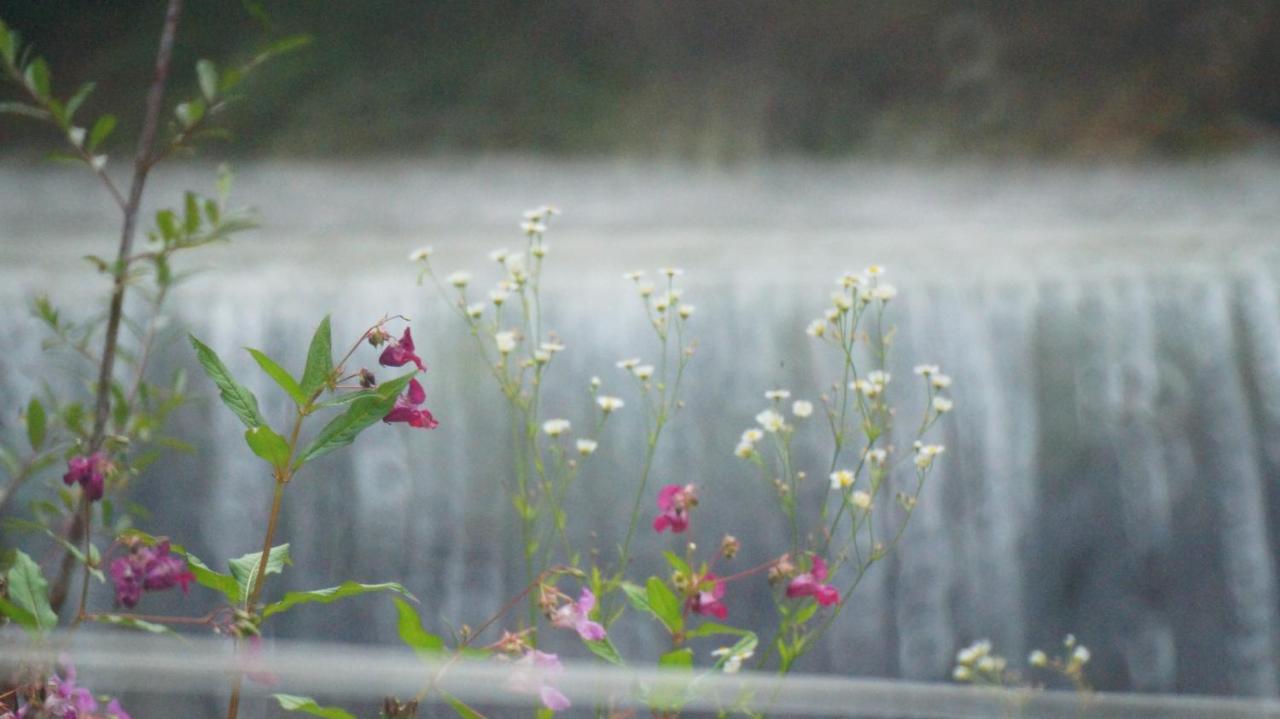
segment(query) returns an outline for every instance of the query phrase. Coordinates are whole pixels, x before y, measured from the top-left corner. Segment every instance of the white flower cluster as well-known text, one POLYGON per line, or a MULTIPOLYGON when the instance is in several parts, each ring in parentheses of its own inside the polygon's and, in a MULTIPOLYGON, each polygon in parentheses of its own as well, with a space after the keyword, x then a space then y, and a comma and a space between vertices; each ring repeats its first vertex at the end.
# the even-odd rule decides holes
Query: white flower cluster
POLYGON ((1002 683, 1004 672, 1007 666, 1007 660, 992 652, 992 643, 988 640, 980 640, 964 648, 957 653, 955 666, 952 675, 955 680, 965 682, 971 682, 979 679, 998 684, 1002 683))
POLYGON ((735 455, 741 458, 750 458, 755 451, 755 444, 764 438, 764 434, 760 429, 754 428, 749 428, 742 433, 740 440, 735 449, 735 455))
POLYGON ((877 302, 882 306, 896 297, 898 293, 896 287, 881 280, 886 270, 880 265, 870 265, 862 273, 846 272, 836 278, 837 290, 832 293, 831 300, 832 306, 827 309, 823 317, 809 322, 805 330, 808 335, 815 338, 825 338, 831 331, 830 326, 835 326, 838 333, 841 325, 842 318, 855 310, 877 302))
POLYGON ((789 428, 783 415, 771 408, 763 411, 756 415, 755 419, 766 432, 773 433, 784 431, 789 428))
POLYGON ((923 364, 914 367, 914 373, 922 377, 927 381, 931 399, 931 408, 939 415, 949 412, 953 409, 953 401, 948 397, 936 393, 951 386, 952 380, 950 376, 942 373, 938 365, 923 364))
POLYGON ((879 370, 876 370, 869 373, 866 378, 860 378, 850 383, 849 387, 861 395, 869 399, 874 399, 882 395, 886 387, 890 382, 892 377, 890 373, 879 370))
POLYGON ((926 445, 919 441, 916 441, 913 446, 915 453, 915 463, 918 468, 922 470, 926 470, 931 467, 935 458, 945 452, 945 448, 943 445, 931 444, 926 445))

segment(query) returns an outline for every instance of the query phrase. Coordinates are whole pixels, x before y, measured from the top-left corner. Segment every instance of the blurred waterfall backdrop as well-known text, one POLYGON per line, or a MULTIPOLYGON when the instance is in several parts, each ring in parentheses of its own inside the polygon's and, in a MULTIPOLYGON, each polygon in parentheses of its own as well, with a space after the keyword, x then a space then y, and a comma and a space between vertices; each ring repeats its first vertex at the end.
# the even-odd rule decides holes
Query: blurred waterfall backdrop
MULTIPOLYGON (((239 348, 258 347, 295 369, 320 317, 332 314, 335 345, 345 344, 386 313, 412 317, 436 431, 378 425, 348 451, 321 459, 291 486, 279 539, 291 543, 296 564, 278 583, 293 590, 346 581, 403 581, 441 627, 479 624, 524 584, 515 514, 498 489, 511 470, 504 405, 461 323, 405 257, 427 243, 441 272, 472 270, 482 293, 498 279, 488 251, 520 244, 520 212, 550 202, 564 211, 550 226, 545 311, 567 349, 553 366, 546 410, 582 426, 591 419, 590 377, 627 402, 574 487, 574 540, 608 555, 619 541, 642 454, 641 404, 616 361, 657 352, 627 270, 683 266, 697 352, 687 374, 687 406, 670 426, 651 485, 696 482, 702 498, 694 540, 709 547, 728 531, 742 539, 739 569, 770 559, 788 536, 772 490, 732 449, 775 387, 816 403, 840 369, 803 331, 826 308, 837 275, 882 263, 900 292, 887 313, 896 330, 890 391, 908 417, 925 401, 911 367, 936 362, 954 377, 955 410, 940 439, 947 447, 899 550, 872 570, 828 638, 797 668, 841 674, 947 681, 957 649, 986 636, 1015 664, 1073 631, 1094 653, 1089 675, 1102 690, 1280 696, 1280 114, 1280 4, 1263 0, 1029 0, 1025 2, 655 2, 408 0, 318 3, 190 0, 178 40, 171 100, 196 94, 195 60, 244 61, 265 36, 310 32, 314 42, 254 75, 226 119, 234 137, 158 170, 149 183, 144 219, 188 189, 211 193, 216 164, 228 159, 238 172, 231 202, 258 208, 261 229, 178 260, 197 274, 172 297, 157 375, 187 370, 195 401, 177 413, 171 433, 196 445, 149 466, 133 492, 152 510, 145 529, 177 538, 206 560, 257 550, 272 483, 187 349, 188 330, 217 350, 278 419, 285 400, 239 348)), ((20 436, 19 410, 34 393, 88 380, 82 359, 49 347, 29 307, 39 294, 80 319, 101 313, 110 286, 83 256, 114 256, 119 213, 85 170, 41 161, 63 138, 25 118, 0 117, 0 434, 20 436)), ((0 16, 50 59, 58 94, 98 79, 83 113, 120 115, 107 171, 126 175, 164 3, 5 1, 0 16)), ((384 597, 291 611, 270 626, 272 636, 393 644, 396 616, 384 597)), ((817 417, 795 439, 813 511, 830 461, 826 431, 817 417)), ((763 581, 730 593, 730 617, 742 627, 774 616, 763 581)), ((205 611, 174 592, 148 601, 153 610, 205 611)), ((656 649, 655 638, 621 626, 619 646, 656 649)))

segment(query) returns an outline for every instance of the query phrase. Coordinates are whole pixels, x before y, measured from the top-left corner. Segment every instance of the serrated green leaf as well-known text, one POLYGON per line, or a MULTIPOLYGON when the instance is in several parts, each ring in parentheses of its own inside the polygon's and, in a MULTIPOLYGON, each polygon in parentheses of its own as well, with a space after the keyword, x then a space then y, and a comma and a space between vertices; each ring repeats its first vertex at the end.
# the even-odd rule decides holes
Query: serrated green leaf
POLYGON ((26 415, 26 426, 29 443, 33 451, 39 451, 43 445, 46 436, 47 418, 43 405, 38 399, 33 397, 29 402, 26 415))
POLYGON ((323 408, 329 408, 341 406, 349 404, 357 400, 367 397, 375 397, 379 394, 374 390, 363 390, 346 392, 335 397, 315 404, 314 407, 318 409, 323 408))
POLYGON ((647 584, 647 596, 652 614, 665 624, 672 633, 680 632, 683 627, 683 619, 680 600, 662 580, 657 577, 650 577, 647 584))
POLYGON ((281 600, 267 605, 263 610, 263 619, 286 611, 299 604, 312 603, 328 604, 341 599, 370 593, 385 592, 393 592, 410 598, 414 598, 401 584, 392 582, 376 584, 363 584, 352 581, 347 581, 340 585, 319 590, 287 592, 281 600))
POLYGON ((658 665, 660 668, 673 669, 684 669, 691 668, 693 663, 693 653, 691 649, 686 647, 668 652, 664 654, 659 658, 658 665))
POLYGON ((327 385, 333 370, 330 321, 329 317, 325 315, 314 333, 309 346, 306 364, 300 386, 303 395, 309 399, 313 397, 327 385))
POLYGON ((359 434, 371 425, 384 417, 393 407, 397 398, 416 373, 410 373, 384 383, 377 388, 374 396, 366 397, 354 401, 345 412, 329 422, 306 449, 300 454, 297 460, 298 466, 341 447, 352 443, 359 434))
POLYGON ((34 619, 34 630, 41 632, 53 629, 57 623, 57 616, 50 606, 48 596, 48 586, 37 563, 26 554, 20 551, 16 553, 14 563, 7 573, 7 589, 9 601, 31 614, 34 619))
POLYGON ((207 59, 200 59, 196 65, 196 69, 199 85, 202 93, 207 101, 212 102, 217 97, 218 91, 218 74, 215 63, 207 59))
MULTIPOLYGON (((231 574, 239 586, 239 601, 246 601, 251 596, 256 579, 262 554, 261 552, 254 552, 229 561, 231 574)), ((283 571, 284 566, 293 564, 289 552, 289 543, 270 548, 264 575, 278 574, 283 571)))
POLYGON ((649 602, 646 590, 644 588, 629 582, 624 582, 620 585, 635 610, 649 614, 653 614, 653 610, 649 602))
POLYGON ((153 634, 163 634, 172 635, 176 634, 172 629, 164 625, 139 619, 134 617, 115 614, 90 615, 91 621, 147 632, 153 634))
POLYGON ((244 434, 245 440, 253 453, 276 468, 287 467, 291 452, 287 441, 281 436, 266 425, 247 429, 244 434))
POLYGON ((304 407, 307 403, 309 396, 303 393, 301 386, 286 370, 264 353, 256 349, 248 348, 246 349, 267 375, 276 382, 278 386, 286 392, 299 408, 304 407))
POLYGON ((256 398, 248 389, 238 384, 214 351, 191 335, 190 339, 196 351, 198 359, 206 373, 219 389, 222 401, 249 428, 267 425, 260 412, 256 398))
POLYGON ((335 707, 325 707, 318 704, 311 698, 302 696, 283 694, 273 694, 272 697, 276 699, 280 706, 287 711, 294 711, 306 713, 328 719, 356 719, 356 717, 345 710, 335 707))
POLYGON ((105 114, 97 118, 89 134, 88 141, 86 148, 87 152, 93 153, 100 144, 107 139, 114 130, 117 124, 117 120, 115 116, 110 114, 105 114))
POLYGON ((430 659, 435 657, 446 647, 442 638, 425 630, 422 625, 420 616, 413 606, 399 597, 393 597, 398 613, 397 629, 401 640, 421 657, 430 659))
POLYGON ((601 640, 589 641, 584 640, 584 643, 592 653, 610 663, 619 666, 625 666, 625 662, 609 639, 607 637, 601 640))
POLYGON ((741 636, 753 635, 751 631, 713 622, 705 622, 695 629, 690 631, 685 634, 686 638, 696 638, 723 634, 741 636))

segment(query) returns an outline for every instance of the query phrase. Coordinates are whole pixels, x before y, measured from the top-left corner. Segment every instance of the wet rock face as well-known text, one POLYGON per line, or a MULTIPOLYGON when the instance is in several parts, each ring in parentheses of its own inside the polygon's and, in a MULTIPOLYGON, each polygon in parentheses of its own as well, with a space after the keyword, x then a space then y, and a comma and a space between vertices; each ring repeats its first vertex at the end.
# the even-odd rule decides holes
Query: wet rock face
MULTIPOLYGON (((945 678, 958 648, 985 636, 1017 664, 1034 647, 1052 648, 1071 631, 1093 650, 1091 674, 1101 688, 1266 695, 1277 694, 1276 539, 1280 501, 1280 265, 1255 243, 1266 235, 1204 220, 1209 208, 1176 208, 1177 226, 1197 226, 1201 244, 1177 238, 1174 225, 1143 236, 1163 248, 1144 260, 1124 238, 1145 211, 1119 209, 1108 225, 1087 175, 1041 175, 1042 218, 1079 216, 1079 225, 1044 227, 1042 245, 1064 261, 1052 266, 1025 248, 1010 252, 978 233, 984 215, 998 238, 1000 209, 1017 218, 1020 205, 989 199, 980 211, 951 198, 973 244, 961 266, 884 244, 899 295, 889 313, 898 330, 889 370, 906 379, 917 362, 938 362, 954 379, 955 408, 938 441, 947 445, 899 551, 872 571, 824 646, 808 658, 802 669, 933 679, 945 678)), ((360 439, 354 451, 319 461, 290 486, 279 537, 291 543, 296 561, 280 588, 326 587, 342 580, 402 581, 440 616, 475 625, 523 587, 515 526, 498 484, 508 467, 503 405, 457 323, 400 259, 422 241, 412 208, 403 208, 385 237, 359 251, 386 258, 352 273, 336 261, 306 260, 316 276, 301 282, 284 261, 236 264, 222 257, 217 270, 176 293, 172 320, 219 349, 273 417, 283 417, 286 404, 238 347, 253 346, 298 367, 315 321, 332 311, 336 345, 388 311, 413 316, 416 345, 430 369, 423 380, 441 427, 429 434, 381 426, 360 439)), ((588 417, 587 380, 600 374, 607 393, 630 399, 616 360, 655 353, 639 307, 620 274, 632 262, 652 268, 676 258, 684 265, 699 349, 688 375, 687 408, 675 421, 658 460, 655 483, 699 484, 698 542, 713 542, 728 531, 742 542, 735 566, 749 567, 783 547, 788 532, 767 487, 732 454, 739 435, 765 405, 763 390, 778 386, 815 402, 838 368, 802 331, 824 306, 834 274, 879 259, 876 242, 837 242, 832 227, 855 232, 830 191, 786 212, 824 230, 811 237, 770 240, 786 223, 729 231, 715 224, 752 189, 737 179, 687 178, 706 200, 705 215, 687 208, 645 230, 654 241, 619 251, 591 236, 614 227, 624 243, 633 236, 625 205, 615 226, 601 210, 605 201, 563 168, 548 176, 563 208, 567 251, 547 269, 549 322, 567 346, 552 373, 545 407, 577 424, 588 417), (587 211, 575 230, 570 201, 576 193, 587 211)), ((172 433, 197 442, 196 455, 170 455, 150 468, 137 494, 156 511, 147 529, 179 537, 202 557, 236 556, 254 548, 270 496, 270 479, 242 445, 242 428, 201 380, 192 382, 208 398, 179 412, 172 433)), ((66 304, 94 299, 92 281, 53 284, 36 268, 42 249, 8 246, 0 276, 0 403, 15 407, 35 389, 35 376, 74 370, 74 363, 42 351, 37 326, 25 319, 25 297, 47 285, 66 304)), ((575 486, 575 535, 608 551, 624 531, 644 433, 630 402, 611 423, 575 486)), ((394 611, 371 598, 291 613, 273 626, 281 636, 394 642, 394 611)), ((445 268, 485 268, 484 251, 519 239, 478 219, 459 218, 448 236, 461 239, 472 226, 477 243, 445 243, 445 268)), ((763 581, 730 594, 730 619, 739 625, 764 624, 773 613, 763 581)), ((922 231, 909 209, 949 181, 921 178, 900 185, 900 240, 907 244, 922 231)), ((797 436, 798 463, 813 477, 823 477, 831 449, 816 421, 797 436)), ((537 204, 514 193, 479 201, 477 217, 537 204)), ((157 361, 157 372, 196 365, 176 342, 157 361)), ((619 629, 619 642, 638 651, 658 646, 639 626, 619 629)), ((901 408, 922 405, 919 387, 895 380, 890 391, 901 408)), ((1140 207, 1174 192, 1150 177, 1133 201, 1140 207)), ((316 242, 276 227, 283 246, 315 248, 316 242)), ((665 187, 672 177, 620 181, 626 187, 665 187)), ((1167 186, 1194 187, 1194 172, 1172 175, 1167 186)), ((654 555, 667 545, 647 535, 640 546, 654 555)), ((826 485, 810 483, 810 511, 826 485)), ((1027 220, 1015 232, 1035 236, 1037 224, 1027 220)), ((658 571, 650 556, 636 572, 658 571)), ((270 257, 260 244, 247 256, 270 257)))

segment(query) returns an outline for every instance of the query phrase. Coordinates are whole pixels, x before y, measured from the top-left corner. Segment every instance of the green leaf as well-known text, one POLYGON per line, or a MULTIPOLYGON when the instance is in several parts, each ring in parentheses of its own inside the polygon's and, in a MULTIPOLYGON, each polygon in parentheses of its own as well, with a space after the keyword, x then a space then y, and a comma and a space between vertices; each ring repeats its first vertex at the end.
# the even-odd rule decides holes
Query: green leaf
POLYGON ((94 90, 97 85, 93 82, 87 82, 81 86, 75 94, 67 101, 66 108, 66 113, 68 120, 71 120, 76 112, 87 98, 94 90))
POLYGON ((117 124, 117 120, 115 116, 110 114, 104 114, 96 120, 89 134, 88 141, 86 148, 87 152, 93 153, 101 142, 105 141, 114 130, 117 124))
POLYGON ((100 569, 100 555, 96 545, 90 544, 90 557, 87 561, 82 549, 71 542, 65 537, 40 522, 15 518, 3 520, 2 526, 8 529, 25 532, 42 533, 60 545, 79 562, 90 566, 90 573, 100 581, 105 582, 105 577, 100 569))
POLYGON ((329 719, 356 719, 356 717, 345 710, 335 707, 322 707, 311 698, 302 696, 283 694, 273 694, 272 697, 276 699, 282 709, 289 711, 298 711, 329 719))
MULTIPOLYGON (((246 601, 253 592, 253 585, 256 580, 262 553, 254 552, 229 561, 231 574, 239 586, 239 601, 246 601)), ((270 548, 264 575, 278 574, 283 571, 284 566, 293 564, 289 552, 289 543, 270 548)))
POLYGON ((7 61, 11 62, 15 53, 15 47, 16 41, 14 37, 10 32, 4 22, 0 19, 0 57, 2 57, 7 61))
POLYGON ((218 91, 218 73, 215 64, 211 61, 207 59, 200 59, 196 65, 196 69, 199 85, 202 93, 207 101, 212 102, 217 97, 218 91))
POLYGON ((692 649, 686 647, 668 652, 664 654, 659 658, 658 665, 661 668, 674 669, 684 669, 691 668, 693 663, 693 654, 692 649))
POLYGON ((613 665, 624 666, 625 662, 607 636, 605 639, 592 641, 583 641, 591 652, 613 665))
POLYGON ((287 466, 290 456, 290 448, 288 442, 281 436, 265 425, 248 429, 244 433, 245 441, 254 453, 277 469, 287 466))
POLYGON ((199 205, 199 199, 195 193, 189 192, 184 192, 184 227, 185 233, 189 236, 195 234, 199 228, 201 221, 201 215, 199 205))
POLYGON ((683 627, 683 619, 680 600, 662 580, 657 577, 650 577, 647 584, 647 597, 652 613, 670 629, 673 633, 681 631, 683 627))
POLYGON ((310 603, 320 603, 327 604, 345 598, 369 593, 384 592, 392 592, 415 599, 401 584, 392 582, 376 584, 363 584, 352 581, 347 581, 340 585, 319 590, 287 592, 281 600, 267 605, 264 609, 262 615, 264 619, 276 614, 284 612, 299 604, 310 603))
POLYGON ((90 615, 91 621, 147 632, 153 634, 177 635, 172 629, 164 625, 135 618, 129 616, 113 614, 90 615))
POLYGON ((309 348, 304 372, 300 387, 303 395, 309 400, 328 384, 333 368, 331 341, 330 318, 325 316, 313 335, 309 348))
POLYGON ((178 104, 175 108, 175 114, 185 128, 190 128, 197 124, 204 117, 205 111, 205 103, 198 99, 178 104))
POLYGON ((368 390, 350 391, 338 395, 330 399, 313 404, 314 408, 328 408, 341 406, 349 404, 357 400, 367 397, 374 397, 378 396, 378 391, 370 389, 368 390))
MULTIPOLYGON (((731 647, 729 653, 719 658, 714 665, 714 669, 720 669, 733 655, 745 655, 754 652, 758 644, 758 636, 753 632, 748 631, 743 634, 742 638, 731 647)), ((789 652, 780 649, 780 653, 784 662, 788 661, 789 652)), ((783 643, 780 636, 778 645, 781 649, 783 643)))
POLYGON ((627 582, 622 582, 621 587, 628 598, 633 607, 638 611, 653 615, 653 609, 649 602, 645 589, 637 585, 627 582))
POLYGON ((28 87, 38 98, 47 99, 50 92, 50 72, 46 61, 42 58, 36 58, 27 67, 25 73, 25 80, 28 87))
POLYGON ((442 694, 443 698, 458 715, 464 719, 486 719, 482 714, 472 709, 464 703, 454 697, 447 694, 442 694))
POLYGON ((9 101, 5 102, 0 102, 0 114, 12 114, 24 116, 39 120, 44 120, 49 119, 50 115, 45 109, 19 102, 9 101))
POLYGON ((421 619, 416 609, 406 601, 398 597, 393 597, 398 613, 397 629, 400 637, 407 646, 411 648, 421 657, 429 659, 434 657, 446 647, 442 638, 425 630, 421 623, 421 619))
POLYGON ((189 336, 196 351, 197 357, 206 373, 219 389, 222 400, 245 425, 250 428, 266 425, 266 421, 261 415, 256 398, 248 389, 237 383, 215 352, 193 336, 189 336))
POLYGON ((33 397, 30 401, 27 410, 26 417, 27 433, 30 446, 34 451, 38 451, 42 446, 46 437, 47 421, 46 413, 42 404, 38 399, 33 397))
POLYGON ((301 387, 298 383, 286 370, 264 353, 256 349, 247 348, 247 350, 264 372, 280 386, 286 392, 299 408, 306 406, 309 396, 303 392, 301 387))
POLYGON ((48 586, 37 563, 26 554, 20 551, 15 554, 15 563, 7 572, 7 592, 11 602, 32 615, 34 622, 33 628, 40 632, 52 630, 57 624, 57 616, 51 608, 48 598, 48 586))
POLYGON ((670 551, 663 551, 664 556, 673 570, 680 572, 688 576, 692 576, 693 572, 685 560, 674 553, 670 551))
POLYGON ((724 634, 740 636, 754 635, 751 631, 713 622, 706 622, 697 627, 697 628, 686 633, 686 638, 696 638, 724 634))
MULTIPOLYGON (((208 567, 200 558, 186 550, 184 546, 170 542, 170 548, 172 552, 185 556, 189 568, 194 575, 198 584, 219 592, 232 602, 238 602, 240 595, 240 586, 236 579, 230 575, 217 572, 208 567)), ((148 546, 154 546, 159 543, 159 539, 138 529, 129 529, 119 534, 119 540, 134 539, 140 541, 148 546)))
POLYGON ((35 615, 23 608, 16 605, 4 598, 0 596, 0 613, 6 616, 15 623, 33 633, 39 633, 39 623, 35 615))
POLYGON ((398 396, 416 373, 410 373, 380 385, 373 396, 361 398, 353 402, 345 412, 329 422, 306 449, 301 454, 296 462, 298 466, 341 447, 352 443, 359 434, 371 425, 381 419, 392 409, 398 396))

